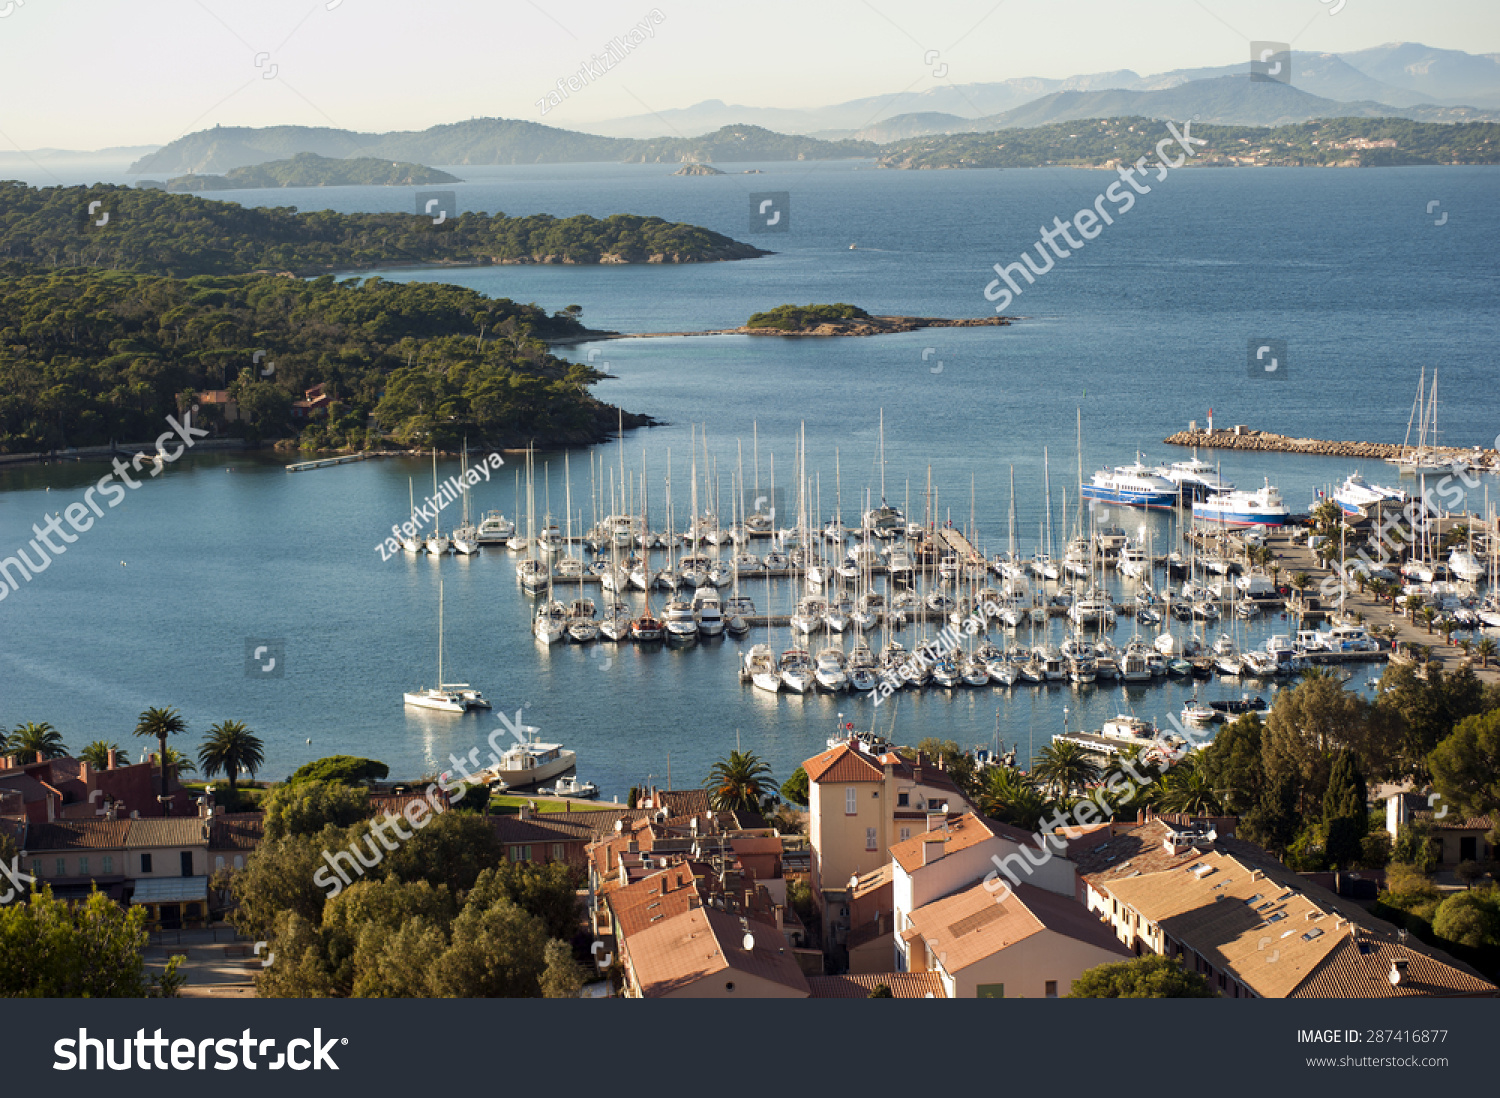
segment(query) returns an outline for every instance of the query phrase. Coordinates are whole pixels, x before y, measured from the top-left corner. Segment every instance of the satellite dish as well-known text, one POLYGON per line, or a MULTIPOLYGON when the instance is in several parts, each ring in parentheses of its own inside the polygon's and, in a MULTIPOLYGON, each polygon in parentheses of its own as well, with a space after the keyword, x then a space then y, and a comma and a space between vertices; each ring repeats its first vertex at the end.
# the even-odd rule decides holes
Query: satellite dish
POLYGON ((615 820, 614 828, 617 833, 623 831, 624 825, 623 818, 615 820))
POLYGON ((755 945, 755 939, 752 933, 747 932, 744 936, 742 942, 743 947, 746 952, 753 952, 755 945))

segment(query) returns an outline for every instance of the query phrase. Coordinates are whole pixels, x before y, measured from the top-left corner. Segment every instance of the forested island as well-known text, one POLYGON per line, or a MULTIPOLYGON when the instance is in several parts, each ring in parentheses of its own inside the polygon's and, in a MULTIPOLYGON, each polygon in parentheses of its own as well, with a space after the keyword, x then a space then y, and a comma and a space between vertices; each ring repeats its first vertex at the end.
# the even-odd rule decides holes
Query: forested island
MULTIPOLYGON (((114 271, 33 272, 12 261, 0 277, 0 452, 32 452, 155 437, 165 419, 197 404, 201 390, 227 390, 238 418, 230 420, 224 405, 201 407, 198 418, 219 433, 263 440, 299 434, 303 447, 377 449, 384 445, 456 448, 466 437, 472 447, 583 444, 608 438, 620 413, 592 397, 587 388, 602 375, 586 365, 562 361, 549 353, 543 339, 581 330, 576 306, 554 314, 452 285, 245 275, 180 279, 114 271), (293 399, 319 384, 330 401, 308 422, 295 420, 293 399)), ((626 413, 627 427, 652 422, 626 413)))
POLYGON ((255 208, 193 196, 107 185, 35 188, 13 181, 0 183, 0 259, 43 267, 92 267, 181 277, 270 271, 305 276, 340 270, 431 264, 470 266, 515 263, 686 263, 752 258, 770 253, 706 229, 653 217, 619 214, 602 219, 582 215, 563 219, 541 214, 524 217, 468 212, 446 217, 441 224, 415 213, 343 214, 321 209, 300 213, 290 208, 255 208))
POLYGON ((857 306, 843 303, 798 305, 784 304, 771 310, 753 313, 742 328, 729 330, 735 334, 809 336, 866 336, 914 331, 925 328, 1004 326, 1011 324, 1011 318, 996 316, 957 319, 907 316, 876 316, 857 306))
POLYGON ((241 189, 367 185, 390 186, 429 186, 462 182, 459 178, 443 171, 418 164, 371 158, 336 159, 304 151, 291 158, 235 168, 222 175, 188 174, 165 180, 141 180, 136 183, 137 189, 157 189, 172 192, 196 192, 241 189))
MULTIPOLYGON (((1397 118, 1332 118, 1274 127, 1191 124, 1190 137, 1204 141, 1189 162, 1196 166, 1326 166, 1355 167, 1500 163, 1500 124, 1483 122, 1454 124, 1418 122, 1397 118)), ((994 132, 933 135, 884 145, 878 164, 885 168, 922 169, 1039 167, 1047 165, 1104 168, 1135 163, 1141 156, 1154 164, 1156 143, 1167 134, 1165 121, 1138 117, 1070 121, 994 132)), ((1175 142, 1168 155, 1179 155, 1175 142)))

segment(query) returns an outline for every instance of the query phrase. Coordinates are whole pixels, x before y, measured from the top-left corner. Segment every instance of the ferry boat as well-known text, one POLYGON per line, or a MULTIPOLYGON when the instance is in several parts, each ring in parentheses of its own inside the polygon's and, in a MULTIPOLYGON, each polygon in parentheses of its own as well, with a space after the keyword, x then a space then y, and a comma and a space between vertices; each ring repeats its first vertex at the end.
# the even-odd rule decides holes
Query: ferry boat
POLYGON ((1275 528, 1287 525, 1291 520, 1291 513, 1278 490, 1266 480, 1263 488, 1253 491, 1233 491, 1220 493, 1193 503, 1192 512, 1195 520, 1233 526, 1249 526, 1262 525, 1275 528))
POLYGON ((1139 459, 1132 465, 1097 471, 1093 476, 1092 483, 1082 485, 1081 492, 1085 499, 1134 507, 1157 508, 1170 508, 1177 502, 1179 491, 1177 485, 1144 466, 1139 459))
POLYGON ((1189 461, 1175 462, 1155 470, 1155 474, 1175 484, 1180 496, 1185 499, 1199 499, 1219 493, 1233 491, 1235 486, 1218 475, 1213 466, 1195 457, 1189 461))
POLYGON ((1346 515, 1363 516, 1369 506, 1385 501, 1408 502, 1409 495, 1400 489, 1367 483, 1359 472, 1349 474, 1342 486, 1333 493, 1332 498, 1346 515))

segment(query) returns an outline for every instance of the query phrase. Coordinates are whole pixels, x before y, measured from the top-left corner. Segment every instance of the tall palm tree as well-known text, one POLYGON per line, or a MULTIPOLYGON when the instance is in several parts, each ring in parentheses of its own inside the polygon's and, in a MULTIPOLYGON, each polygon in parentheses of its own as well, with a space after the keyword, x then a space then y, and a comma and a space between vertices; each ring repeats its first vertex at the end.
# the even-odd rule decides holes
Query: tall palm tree
POLYGON ((229 789, 233 795, 238 775, 243 772, 253 778, 264 762, 262 741, 240 721, 226 720, 211 727, 198 756, 205 777, 213 777, 221 772, 226 773, 229 789))
POLYGON ((1491 638, 1486 636, 1478 639, 1474 646, 1474 652, 1481 660, 1482 669, 1487 669, 1489 660, 1495 657, 1497 647, 1495 641, 1491 638))
POLYGON ((1427 628, 1428 635, 1432 635, 1433 631, 1433 624, 1438 615, 1438 611, 1432 606, 1423 606, 1420 613, 1427 628))
POLYGON ((106 770, 109 765, 109 753, 114 750, 118 755, 123 755, 123 750, 116 744, 102 739, 91 742, 79 753, 78 758, 87 763, 93 770, 106 770))
MULTIPOLYGON (((159 746, 160 778, 160 796, 167 798, 167 736, 186 731, 186 722, 175 708, 150 707, 141 714, 134 730, 135 736, 157 738, 159 746)), ((161 802, 164 815, 170 815, 170 802, 164 798, 161 802)))
POLYGON ((751 752, 735 750, 712 766, 707 783, 711 806, 718 811, 731 811, 735 810, 760 811, 770 791, 776 788, 770 767, 751 752))
POLYGON ((1034 781, 1029 777, 1010 767, 985 767, 983 783, 978 794, 978 804, 986 816, 1031 831, 1036 831, 1047 813, 1048 803, 1034 781))
POLYGON ((69 752, 59 733, 47 722, 36 723, 28 722, 17 726, 5 741, 6 754, 22 756, 24 762, 34 762, 39 754, 43 759, 66 758, 69 752))
POLYGON ((1064 795, 1078 791, 1099 781, 1103 771, 1093 756, 1077 743, 1065 740, 1051 742, 1037 754, 1035 769, 1037 776, 1052 785, 1055 790, 1064 795))

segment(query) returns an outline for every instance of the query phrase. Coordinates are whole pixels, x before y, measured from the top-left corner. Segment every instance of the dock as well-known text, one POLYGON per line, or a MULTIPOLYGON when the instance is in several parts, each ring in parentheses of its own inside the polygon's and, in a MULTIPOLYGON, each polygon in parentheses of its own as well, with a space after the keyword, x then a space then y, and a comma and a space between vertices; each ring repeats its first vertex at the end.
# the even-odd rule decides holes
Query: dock
MULTIPOLYGON (((1393 444, 1291 437, 1239 425, 1229 428, 1203 429, 1194 424, 1186 430, 1175 433, 1162 441, 1169 445, 1268 452, 1280 452, 1370 460, 1382 460, 1399 456, 1411 447, 1393 444)), ((1472 466, 1490 472, 1500 471, 1500 450, 1480 448, 1428 447, 1437 455, 1463 460, 1472 466)))
POLYGON ((367 451, 355 454, 296 463, 286 465, 286 471, 290 473, 358 462, 370 459, 379 455, 367 451))

